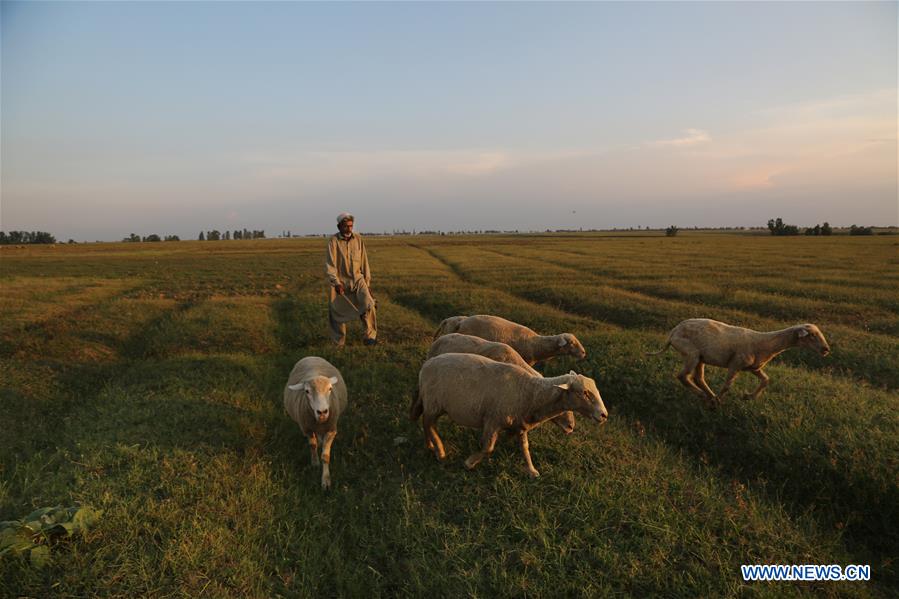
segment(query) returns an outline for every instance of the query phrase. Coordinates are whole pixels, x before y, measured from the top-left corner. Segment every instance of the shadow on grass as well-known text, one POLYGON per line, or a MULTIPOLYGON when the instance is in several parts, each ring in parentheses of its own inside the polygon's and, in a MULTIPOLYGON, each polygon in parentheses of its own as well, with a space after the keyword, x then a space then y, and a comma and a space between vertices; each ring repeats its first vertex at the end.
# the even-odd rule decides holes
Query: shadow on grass
POLYGON ((301 352, 307 350, 310 346, 327 342, 327 298, 322 293, 321 297, 309 295, 303 297, 291 296, 274 301, 271 306, 275 320, 275 335, 282 352, 301 352))

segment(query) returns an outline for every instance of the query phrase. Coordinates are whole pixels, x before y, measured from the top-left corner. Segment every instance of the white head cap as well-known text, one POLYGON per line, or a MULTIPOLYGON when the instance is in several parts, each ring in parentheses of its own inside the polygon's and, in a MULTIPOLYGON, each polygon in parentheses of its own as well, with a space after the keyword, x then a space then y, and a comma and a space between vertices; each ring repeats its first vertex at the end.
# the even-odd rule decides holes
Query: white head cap
POLYGON ((354 221, 354 217, 351 213, 345 212, 341 212, 337 217, 337 224, 339 224, 345 220, 354 221))

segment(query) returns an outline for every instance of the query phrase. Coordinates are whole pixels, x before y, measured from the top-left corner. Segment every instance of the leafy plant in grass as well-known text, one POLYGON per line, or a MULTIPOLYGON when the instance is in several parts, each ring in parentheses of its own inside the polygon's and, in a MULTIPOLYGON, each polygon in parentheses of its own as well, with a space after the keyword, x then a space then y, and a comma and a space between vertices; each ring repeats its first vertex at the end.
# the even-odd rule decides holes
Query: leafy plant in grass
POLYGON ((0 522, 0 557, 7 554, 27 556, 33 565, 40 568, 48 563, 50 556, 50 545, 64 538, 86 530, 100 519, 103 511, 86 507, 47 507, 36 510, 19 520, 0 522))

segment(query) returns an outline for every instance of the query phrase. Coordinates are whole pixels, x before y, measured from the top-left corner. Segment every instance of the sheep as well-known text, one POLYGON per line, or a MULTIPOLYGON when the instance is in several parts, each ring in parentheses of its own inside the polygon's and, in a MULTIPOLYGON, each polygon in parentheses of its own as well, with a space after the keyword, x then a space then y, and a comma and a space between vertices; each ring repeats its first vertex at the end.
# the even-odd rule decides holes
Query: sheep
POLYGON ((723 395, 729 390, 737 374, 741 371, 749 371, 760 379, 760 385, 752 392, 744 395, 744 399, 756 399, 768 385, 769 377, 762 371, 768 362, 787 349, 797 346, 811 348, 826 357, 830 352, 830 348, 819 328, 813 324, 803 324, 771 332, 760 332, 708 319, 688 319, 675 326, 669 334, 666 344, 661 350, 647 355, 659 355, 672 346, 683 356, 684 366, 677 377, 685 387, 706 400, 710 407, 721 404, 723 395), (725 381, 717 396, 709 387, 704 379, 704 364, 728 368, 728 373, 725 381))
POLYGON ((538 362, 560 355, 572 355, 579 359, 586 358, 586 350, 572 333, 566 333, 549 336, 542 336, 529 328, 497 316, 485 315, 477 315, 469 317, 457 316, 448 318, 442 321, 436 333, 435 338, 451 333, 461 333, 476 336, 491 341, 506 343, 516 350, 531 367, 538 362))
POLYGON ((602 424, 609 416, 593 379, 574 373, 550 378, 536 377, 522 367, 495 361, 475 354, 449 353, 431 358, 424 363, 419 374, 419 386, 410 407, 410 419, 415 422, 421 417, 426 444, 435 454, 438 460, 445 460, 446 452, 434 426, 438 418, 446 413, 456 424, 481 430, 481 449, 464 460, 466 468, 471 469, 492 453, 500 431, 506 430, 518 435, 528 473, 532 478, 540 475, 534 467, 529 451, 528 432, 546 420, 568 411, 575 411, 602 424))
MULTIPOLYGON (((440 337, 433 342, 427 355, 427 359, 447 353, 465 353, 481 355, 496 361, 517 365, 528 371, 534 376, 543 376, 534 369, 511 347, 505 343, 493 342, 474 336, 457 333, 451 333, 440 337)), ((558 426, 567 434, 573 433, 575 426, 574 414, 570 410, 559 417, 553 418, 552 422, 558 426)))
POLYGON ((329 467, 331 447, 337 432, 337 423, 348 402, 346 385, 339 371, 332 364, 320 357, 310 356, 299 360, 292 369, 284 393, 284 406, 291 418, 299 425, 302 432, 308 439, 311 452, 311 464, 317 467, 319 463, 318 450, 318 442, 322 441, 322 469, 321 486, 324 491, 331 487, 330 471, 329 467))

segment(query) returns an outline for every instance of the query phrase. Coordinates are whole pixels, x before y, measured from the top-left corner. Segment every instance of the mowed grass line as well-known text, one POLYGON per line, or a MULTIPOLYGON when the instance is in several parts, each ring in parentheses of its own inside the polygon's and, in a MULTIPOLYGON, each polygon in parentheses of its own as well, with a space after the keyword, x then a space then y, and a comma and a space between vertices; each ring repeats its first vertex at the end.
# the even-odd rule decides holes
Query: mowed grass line
MULTIPOLYGON (((350 324, 350 345, 340 352, 327 343, 323 286, 271 291, 291 261, 282 254, 290 242, 272 243, 272 262, 255 299, 242 284, 234 297, 212 293, 240 275, 210 270, 195 288, 153 283, 170 300, 149 296, 109 304, 113 312, 145 305, 148 309, 128 332, 120 331, 105 339, 112 352, 103 360, 64 365, 63 342, 79 343, 79 327, 59 339, 54 361, 22 354, 11 368, 19 377, 2 387, 51 407, 56 392, 70 395, 57 426, 46 429, 42 451, 20 453, 14 476, 3 476, 0 517, 16 517, 43 502, 83 501, 108 510, 106 520, 86 537, 58 547, 49 570, 37 572, 17 560, 0 560, 0 593, 12 595, 169 595, 264 596, 440 594, 497 595, 733 595, 742 594, 887 596, 892 587, 881 578, 870 584, 837 583, 744 585, 738 575, 741 562, 851 563, 859 554, 819 513, 797 514, 767 489, 748 482, 727 464, 730 448, 704 462, 697 451, 707 440, 688 436, 683 444, 673 443, 658 423, 613 403, 617 390, 599 381, 615 418, 601 430, 583 421, 570 438, 549 427, 534 432, 531 451, 543 477, 533 482, 523 475, 518 448, 504 439, 493 459, 471 473, 460 462, 477 445, 476 433, 441 423, 451 454, 443 465, 424 449, 419 429, 404 417, 439 306, 499 308, 543 327, 568 326, 585 337, 591 357, 620 346, 630 332, 446 277, 430 287, 421 273, 445 268, 399 242, 370 243, 378 258, 375 291, 380 303, 384 345, 372 349, 359 346, 359 326, 350 324), (281 413, 280 394, 293 361, 309 353, 325 356, 341 368, 350 386, 352 404, 333 450, 334 493, 322 494, 299 429, 281 413), (244 335, 213 335, 200 343, 206 325, 245 326, 244 335), (260 328, 268 353, 235 341, 260 328), (92 372, 97 378, 79 383, 63 377, 92 372), (244 301, 255 310, 253 316, 238 317, 244 301), (392 273, 408 268, 409 278, 397 283, 392 273), (416 313, 414 302, 435 310, 416 313), (411 301, 397 302, 404 289, 411 301)), ((634 347, 608 352, 608 368, 621 368, 634 347)), ((253 261, 266 262, 264 245, 253 261)), ((607 365, 590 363, 589 370, 599 372, 607 365)))

